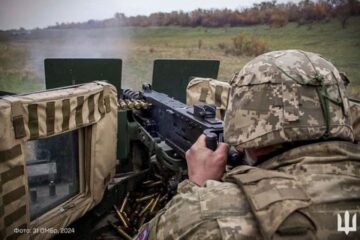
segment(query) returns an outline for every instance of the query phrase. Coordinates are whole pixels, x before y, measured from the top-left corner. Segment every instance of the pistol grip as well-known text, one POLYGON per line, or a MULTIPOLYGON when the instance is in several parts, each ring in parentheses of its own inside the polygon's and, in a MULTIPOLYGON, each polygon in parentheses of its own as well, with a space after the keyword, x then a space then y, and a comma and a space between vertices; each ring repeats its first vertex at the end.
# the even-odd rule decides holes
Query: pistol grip
POLYGON ((205 132, 206 140, 205 139, 207 148, 212 149, 210 150, 215 151, 217 148, 218 143, 216 142, 218 141, 217 136, 215 133, 211 132, 207 132, 206 134, 205 132))

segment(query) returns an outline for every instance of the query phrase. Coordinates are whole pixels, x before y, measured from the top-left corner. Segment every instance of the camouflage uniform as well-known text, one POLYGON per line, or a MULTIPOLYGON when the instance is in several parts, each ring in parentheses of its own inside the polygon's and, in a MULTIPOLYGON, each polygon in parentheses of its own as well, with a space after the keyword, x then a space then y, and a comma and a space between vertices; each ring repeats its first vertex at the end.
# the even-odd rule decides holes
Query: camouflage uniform
MULTIPOLYGON (((187 180, 179 185, 177 194, 157 216, 144 226, 138 239, 342 239, 346 237, 343 231, 337 232, 338 214, 344 218, 344 212, 349 211, 351 218, 357 212, 357 232, 349 232, 347 237, 360 240, 360 146, 352 142, 354 137, 349 114, 348 100, 344 94, 344 87, 338 71, 333 65, 316 54, 293 50, 268 53, 260 56, 247 64, 231 82, 231 90, 228 109, 225 118, 225 139, 229 144, 249 148, 269 146, 278 146, 288 142, 296 141, 303 143, 298 147, 292 148, 255 166, 239 166, 225 174, 222 182, 208 180, 204 187, 199 187, 187 180), (312 140, 316 143, 305 142, 312 140)), ((349 226, 353 223, 350 219, 349 226)))

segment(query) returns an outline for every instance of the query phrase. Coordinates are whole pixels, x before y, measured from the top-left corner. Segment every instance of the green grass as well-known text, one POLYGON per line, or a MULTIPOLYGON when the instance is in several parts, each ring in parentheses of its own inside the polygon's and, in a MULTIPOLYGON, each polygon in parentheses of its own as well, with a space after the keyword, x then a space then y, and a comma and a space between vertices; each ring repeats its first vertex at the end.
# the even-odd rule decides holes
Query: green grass
POLYGON ((43 58, 48 57, 115 57, 124 59, 123 74, 123 86, 138 89, 143 81, 151 81, 153 61, 158 58, 170 58, 217 59, 221 60, 219 79, 229 81, 235 72, 240 70, 245 63, 253 58, 249 56, 233 56, 225 54, 218 46, 219 42, 230 45, 233 37, 240 33, 246 33, 266 40, 269 50, 292 49, 300 49, 319 53, 334 63, 341 71, 346 72, 351 82, 349 94, 360 96, 360 17, 350 18, 350 23, 346 29, 342 29, 340 24, 336 19, 326 23, 314 24, 310 30, 307 25, 299 27, 295 24, 289 24, 282 28, 271 28, 265 25, 248 27, 224 28, 197 28, 163 27, 107 29, 42 31, 26 36, 22 39, 9 42, 0 42, 0 90, 20 92, 26 91, 32 86, 32 90, 44 88, 43 58), (198 40, 202 40, 202 48, 198 48, 198 40))
POLYGON ((19 74, 7 74, 3 76, 1 74, 0 79, 0 89, 9 92, 33 92, 38 90, 45 89, 44 88, 43 84, 30 78, 26 76, 22 76, 19 74))

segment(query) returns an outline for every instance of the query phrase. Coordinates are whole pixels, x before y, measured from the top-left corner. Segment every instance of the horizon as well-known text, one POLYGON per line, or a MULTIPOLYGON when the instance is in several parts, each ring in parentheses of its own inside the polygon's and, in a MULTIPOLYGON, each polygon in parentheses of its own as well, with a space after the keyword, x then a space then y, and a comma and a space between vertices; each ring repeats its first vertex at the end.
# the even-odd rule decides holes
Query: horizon
MULTIPOLYGON (((0 30, 11 30, 23 28, 28 29, 43 28, 54 26, 58 23, 85 22, 89 20, 103 20, 113 18, 116 13, 122 13, 128 16, 145 15, 147 16, 156 12, 163 12, 180 11, 189 12, 198 9, 239 9, 251 7, 256 3, 264 2, 264 0, 248 0, 240 2, 237 0, 227 0, 225 1, 211 0, 206 1, 206 7, 203 0, 185 0, 179 1, 153 0, 151 5, 142 4, 140 0, 133 0, 130 2, 115 0, 106 0, 106 3, 102 0, 80 0, 76 1, 66 0, 59 1, 53 0, 35 0, 31 2, 24 0, 3 0, 0 4, 0 30)), ((301 0, 278 0, 277 3, 295 2, 296 3, 301 0)))

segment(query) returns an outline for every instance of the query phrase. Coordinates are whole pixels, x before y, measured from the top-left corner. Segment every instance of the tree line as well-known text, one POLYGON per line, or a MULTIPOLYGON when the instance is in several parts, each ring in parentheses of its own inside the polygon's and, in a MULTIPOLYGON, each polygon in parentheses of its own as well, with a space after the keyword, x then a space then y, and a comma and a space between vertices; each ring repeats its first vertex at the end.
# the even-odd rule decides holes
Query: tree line
POLYGON ((297 3, 290 2, 286 3, 278 3, 274 0, 254 4, 252 7, 246 8, 240 10, 220 9, 198 9, 190 12, 176 11, 165 13, 159 12, 148 15, 128 16, 122 13, 116 13, 113 18, 102 20, 90 20, 84 23, 58 23, 54 26, 48 27, 52 29, 81 28, 95 28, 129 26, 138 26, 142 27, 153 26, 161 26, 206 27, 226 27, 245 26, 261 24, 265 24, 276 27, 281 27, 290 22, 296 22, 300 25, 307 24, 311 25, 316 22, 323 21, 327 21, 332 18, 338 18, 343 28, 345 28, 351 16, 360 15, 360 2, 357 0, 303 0, 297 3))

